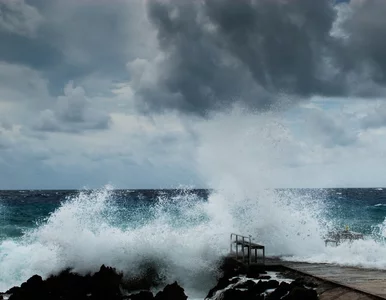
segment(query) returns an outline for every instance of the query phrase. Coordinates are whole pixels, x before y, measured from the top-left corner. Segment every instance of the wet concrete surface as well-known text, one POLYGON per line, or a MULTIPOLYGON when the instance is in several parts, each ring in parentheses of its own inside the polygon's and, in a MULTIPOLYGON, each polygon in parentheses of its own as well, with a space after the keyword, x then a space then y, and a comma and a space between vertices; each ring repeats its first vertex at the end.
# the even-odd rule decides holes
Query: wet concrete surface
POLYGON ((365 269, 350 267, 345 267, 329 264, 313 264, 309 263, 287 262, 280 261, 280 264, 295 271, 312 276, 318 279, 325 280, 331 283, 336 284, 335 288, 326 286, 326 290, 320 294, 320 299, 341 299, 386 299, 386 270, 365 269), (372 295, 377 297, 371 297, 372 295))

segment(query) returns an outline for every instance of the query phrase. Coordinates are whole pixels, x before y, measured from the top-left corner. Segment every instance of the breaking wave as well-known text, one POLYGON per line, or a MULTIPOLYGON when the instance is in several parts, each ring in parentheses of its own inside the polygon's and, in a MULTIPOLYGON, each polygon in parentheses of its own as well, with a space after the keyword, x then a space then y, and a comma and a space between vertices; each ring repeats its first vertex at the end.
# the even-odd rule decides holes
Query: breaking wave
POLYGON ((128 276, 140 275, 143 266, 150 262, 156 265, 164 280, 178 280, 189 290, 207 290, 213 282, 218 260, 220 256, 228 251, 229 233, 234 232, 249 233, 257 237, 258 241, 266 244, 270 254, 291 253, 297 250, 299 254, 307 251, 307 247, 297 248, 297 244, 306 240, 309 247, 322 246, 317 234, 318 224, 314 209, 309 206, 309 198, 290 202, 294 195, 277 193, 267 191, 253 199, 249 198, 238 200, 230 195, 225 196, 220 192, 212 192, 207 199, 197 199, 197 195, 183 190, 173 198, 158 197, 153 205, 124 207, 119 202, 113 189, 106 188, 90 192, 84 191, 62 203, 60 207, 36 228, 26 232, 22 238, 3 241, 0 245, 0 290, 4 290, 25 280, 35 273, 45 276, 71 267, 75 272, 84 273, 97 271, 102 264, 110 265, 122 271, 128 276), (306 207, 302 201, 308 202, 306 207))

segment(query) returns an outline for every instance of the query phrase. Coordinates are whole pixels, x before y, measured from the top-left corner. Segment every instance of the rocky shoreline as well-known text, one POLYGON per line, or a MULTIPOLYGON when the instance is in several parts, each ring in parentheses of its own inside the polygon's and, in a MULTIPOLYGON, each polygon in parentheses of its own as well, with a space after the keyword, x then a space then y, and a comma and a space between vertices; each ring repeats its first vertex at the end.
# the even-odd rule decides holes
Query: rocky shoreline
POLYGON ((316 290, 317 283, 304 277, 293 277, 294 273, 287 277, 279 272, 269 272, 267 267, 263 266, 251 266, 248 268, 232 259, 226 258, 223 263, 221 269, 222 276, 215 287, 211 289, 205 299, 216 300, 214 299, 229 300, 233 299, 242 300, 280 300, 278 299, 286 300, 305 299, 310 300, 319 299, 316 290))
MULTIPOLYGON (((82 276, 71 272, 71 270, 66 270, 57 275, 53 275, 44 280, 38 275, 34 275, 19 287, 14 287, 4 293, 0 293, 0 300, 23 300, 28 299, 51 300, 100 300, 104 299, 119 300, 184 300, 188 298, 183 288, 176 282, 168 284, 161 290, 154 294, 150 289, 156 285, 160 286, 155 280, 157 276, 146 277, 127 280, 123 275, 112 268, 102 265, 99 271, 91 275, 82 276)), ((219 270, 220 277, 216 286, 211 289, 205 299, 215 300, 229 300, 233 299, 242 300, 264 299, 271 300, 281 299, 285 300, 306 299, 311 300, 318 299, 316 288, 316 283, 302 277, 292 278, 284 277, 281 273, 270 272, 263 266, 246 267, 229 258, 225 258, 219 270)))

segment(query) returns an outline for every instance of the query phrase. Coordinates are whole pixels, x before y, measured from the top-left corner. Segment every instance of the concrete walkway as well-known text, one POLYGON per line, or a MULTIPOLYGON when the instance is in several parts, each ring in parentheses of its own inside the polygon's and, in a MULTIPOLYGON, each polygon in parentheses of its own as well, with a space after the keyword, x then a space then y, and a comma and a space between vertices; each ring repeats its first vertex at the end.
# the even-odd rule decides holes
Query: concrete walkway
MULTIPOLYGON (((316 277, 321 279, 330 281, 339 285, 346 286, 367 293, 371 295, 375 295, 386 300, 386 270, 363 269, 350 267, 344 267, 328 264, 315 264, 292 262, 286 262, 282 261, 281 264, 284 266, 299 272, 316 277)), ((334 292, 335 296, 331 295, 332 298, 327 299, 366 299, 364 298, 351 298, 343 293, 344 289, 340 290, 335 288, 334 292), (342 291, 342 295, 338 294, 342 291)))

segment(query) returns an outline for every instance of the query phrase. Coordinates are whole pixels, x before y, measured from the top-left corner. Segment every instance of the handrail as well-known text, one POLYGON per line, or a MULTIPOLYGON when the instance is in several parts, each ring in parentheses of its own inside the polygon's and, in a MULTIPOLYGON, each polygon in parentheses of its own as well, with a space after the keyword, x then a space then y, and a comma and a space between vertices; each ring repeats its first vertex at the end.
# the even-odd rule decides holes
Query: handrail
POLYGON ((235 241, 236 245, 235 244, 236 252, 236 259, 238 259, 238 243, 241 243, 242 247, 242 255, 243 263, 245 260, 245 245, 247 245, 248 251, 247 256, 248 254, 248 266, 251 262, 251 246, 252 242, 251 241, 252 239, 250 234, 247 238, 247 236, 239 235, 241 234, 231 233, 230 238, 230 253, 234 252, 231 250, 233 250, 232 246, 234 242, 233 239, 233 237, 235 237, 235 241), (247 241, 244 240, 247 239, 247 241))
POLYGON ((236 253, 236 260, 240 259, 239 258, 239 245, 241 245, 242 259, 243 263, 245 263, 245 258, 246 254, 245 252, 245 248, 247 248, 247 262, 249 266, 251 264, 252 250, 253 248, 255 252, 255 262, 257 262, 257 249, 261 249, 263 252, 263 264, 265 264, 265 247, 261 245, 259 245, 252 243, 252 237, 251 235, 247 236, 249 237, 234 233, 230 233, 230 254, 236 253), (235 244, 235 253, 233 250, 233 244, 235 244), (256 246, 258 246, 261 248, 256 248, 256 246))

